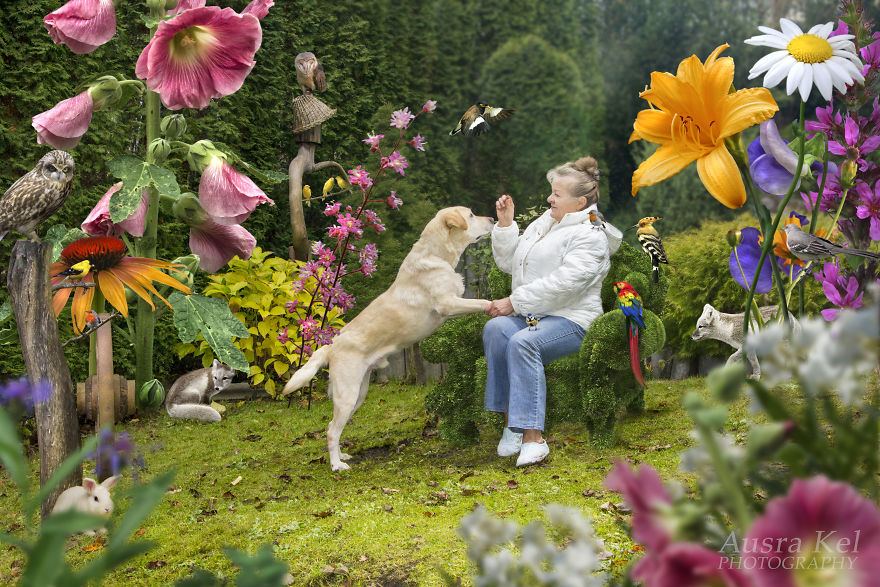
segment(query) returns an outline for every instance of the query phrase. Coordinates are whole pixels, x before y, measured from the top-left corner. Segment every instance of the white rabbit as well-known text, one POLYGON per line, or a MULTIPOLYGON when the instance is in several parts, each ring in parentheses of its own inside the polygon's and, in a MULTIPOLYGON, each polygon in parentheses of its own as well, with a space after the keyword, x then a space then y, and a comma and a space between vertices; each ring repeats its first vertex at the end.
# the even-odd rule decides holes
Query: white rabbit
MULTIPOLYGON (((109 491, 118 481, 121 477, 117 475, 107 478, 100 485, 93 478, 84 478, 82 486, 68 488, 59 495, 51 513, 66 511, 71 509, 107 518, 111 515, 114 505, 109 491)), ((84 533, 91 536, 96 535, 94 530, 89 530, 84 533)), ((106 533, 106 527, 98 529, 102 533, 106 533)))

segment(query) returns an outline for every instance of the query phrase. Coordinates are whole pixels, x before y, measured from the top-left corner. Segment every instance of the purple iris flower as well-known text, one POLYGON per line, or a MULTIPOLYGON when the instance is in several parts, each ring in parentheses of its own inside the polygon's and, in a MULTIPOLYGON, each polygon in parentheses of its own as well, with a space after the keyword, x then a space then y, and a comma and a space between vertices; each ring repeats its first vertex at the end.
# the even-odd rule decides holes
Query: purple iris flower
POLYGON ((34 405, 46 401, 51 395, 53 386, 44 380, 35 384, 31 383, 26 376, 20 378, 6 381, 0 385, 0 405, 18 404, 24 407, 25 411, 29 412, 33 409, 34 405))
POLYGON ((134 447, 130 439, 128 432, 124 431, 117 434, 110 428, 105 428, 100 432, 98 445, 96 451, 87 455, 96 461, 96 469, 95 473, 100 480, 119 473, 123 469, 135 462, 134 447))
MULTIPOLYGON (((741 230, 741 242, 731 251, 729 259, 729 270, 735 282, 745 289, 750 289, 761 253, 761 248, 759 241, 761 234, 759 230, 753 227, 746 227, 741 230)), ((759 275, 755 292, 760 294, 769 292, 772 287, 772 268, 766 260, 759 275)))
MULTIPOLYGON (((788 146, 788 142, 780 136, 775 123, 772 119, 760 124, 760 137, 754 140, 748 147, 749 165, 750 174, 755 185, 763 192, 781 197, 785 195, 794 177, 794 173, 797 169, 798 155, 788 146)), ((810 167, 810 171, 816 173, 822 172, 823 167, 821 162, 815 161, 810 167)), ((801 171, 805 175, 809 171, 801 171)))

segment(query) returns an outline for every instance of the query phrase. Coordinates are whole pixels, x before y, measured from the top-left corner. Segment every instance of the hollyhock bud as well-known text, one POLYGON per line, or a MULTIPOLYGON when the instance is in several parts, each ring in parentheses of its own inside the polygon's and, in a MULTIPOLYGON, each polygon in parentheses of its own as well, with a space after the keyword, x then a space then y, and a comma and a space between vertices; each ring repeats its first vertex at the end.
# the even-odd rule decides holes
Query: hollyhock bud
POLYGON ((170 142, 161 138, 157 138, 150 143, 147 148, 148 159, 153 163, 160 164, 165 161, 170 154, 172 148, 170 142))
POLYGON ((119 100, 122 94, 122 89, 118 80, 112 76, 103 76, 94 83, 90 85, 89 92, 93 101, 95 111, 101 110, 107 103, 111 104, 119 100))
POLYGON ((160 129, 167 139, 175 139, 181 137, 186 132, 187 126, 185 117, 180 114, 173 114, 163 118, 160 123, 160 129))
POLYGON ((854 178, 858 170, 858 166, 855 160, 849 159, 841 165, 841 171, 840 176, 841 182, 841 186, 846 187, 851 186, 854 178))
POLYGON ((142 409, 155 409, 162 405, 165 397, 165 390, 161 383, 156 378, 144 383, 136 397, 138 407, 142 409))
POLYGON ((87 54, 108 41, 114 36, 116 28, 115 10, 113 0, 71 0, 44 18, 44 24, 55 44, 66 44, 75 54, 87 54))
POLYGON ((203 209, 196 195, 187 191, 177 199, 172 208, 173 214, 189 226, 200 226, 209 220, 210 216, 203 209))
POLYGON ((178 4, 178 0, 166 0, 165 5, 164 7, 166 11, 170 11, 175 9, 176 8, 178 4))
POLYGON ((215 148, 212 142, 208 140, 200 140, 190 146, 187 156, 187 160, 191 169, 200 173, 211 163, 214 158, 224 156, 224 153, 215 148))

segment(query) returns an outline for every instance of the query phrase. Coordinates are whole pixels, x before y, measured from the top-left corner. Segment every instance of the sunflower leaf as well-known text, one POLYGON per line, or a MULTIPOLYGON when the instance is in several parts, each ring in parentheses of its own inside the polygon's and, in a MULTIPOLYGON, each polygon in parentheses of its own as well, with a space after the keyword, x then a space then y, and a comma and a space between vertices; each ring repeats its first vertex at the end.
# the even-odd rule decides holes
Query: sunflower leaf
POLYGON ((185 343, 191 342, 201 333, 212 349, 218 360, 244 373, 249 373, 251 367, 244 355, 233 343, 233 337, 242 338, 250 337, 247 327, 232 314, 226 301, 194 294, 186 295, 175 292, 167 298, 174 311, 173 319, 181 341, 185 343))

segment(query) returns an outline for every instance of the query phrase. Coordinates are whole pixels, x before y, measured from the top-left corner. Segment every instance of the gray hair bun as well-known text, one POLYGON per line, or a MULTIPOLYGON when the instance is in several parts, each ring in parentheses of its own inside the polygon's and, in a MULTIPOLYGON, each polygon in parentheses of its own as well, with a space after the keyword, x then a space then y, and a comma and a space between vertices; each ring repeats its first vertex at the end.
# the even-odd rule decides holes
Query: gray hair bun
POLYGON ((581 172, 589 175, 596 181, 598 181, 600 175, 600 171, 598 168, 598 164, 595 158, 590 156, 586 156, 579 159, 571 164, 573 168, 581 172))

